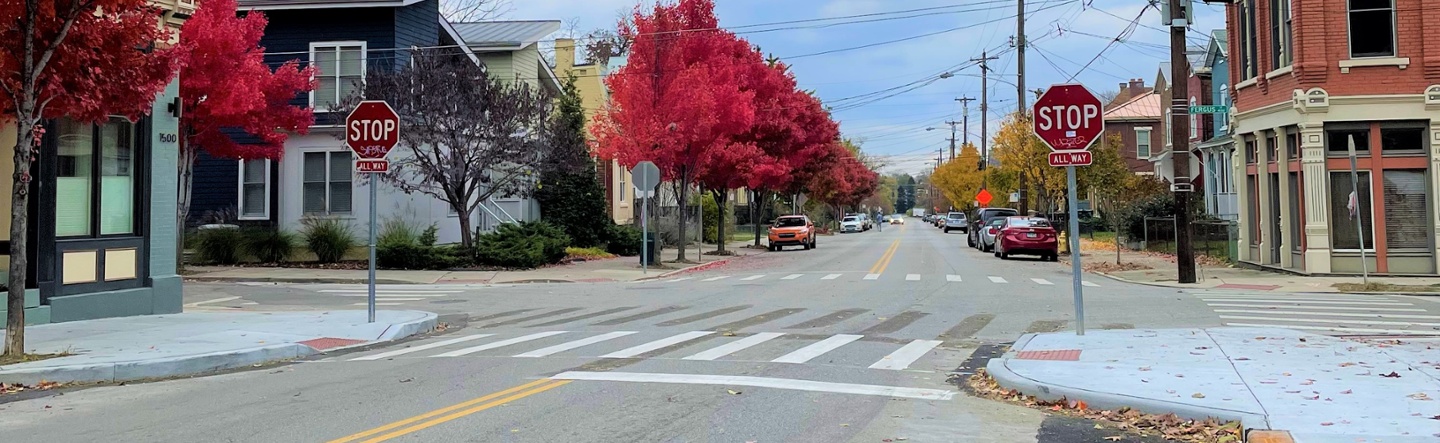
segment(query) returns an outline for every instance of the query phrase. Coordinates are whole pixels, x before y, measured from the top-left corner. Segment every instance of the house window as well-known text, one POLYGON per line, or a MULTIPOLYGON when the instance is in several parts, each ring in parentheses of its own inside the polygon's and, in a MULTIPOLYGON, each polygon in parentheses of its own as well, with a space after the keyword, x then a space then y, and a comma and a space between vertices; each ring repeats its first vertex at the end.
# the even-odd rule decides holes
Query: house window
POLYGON ((1353 139, 1357 155, 1368 155, 1369 149, 1369 137, 1370 133, 1367 123, 1362 126, 1347 128, 1326 128, 1327 144, 1327 152, 1331 155, 1344 156, 1348 156, 1348 148, 1350 140, 1353 139))
POLYGON ((1257 151, 1256 140, 1251 136, 1246 136, 1244 143, 1245 147, 1246 163, 1249 164, 1255 164, 1257 161, 1257 151))
POLYGON ((1291 64, 1292 56, 1291 21, 1290 0, 1271 0, 1270 4, 1271 16, 1271 40, 1272 52, 1271 56, 1272 70, 1282 68, 1291 64))
POLYGON ((1413 170, 1383 170, 1383 197, 1387 247, 1391 250, 1402 249, 1428 250, 1430 246, 1427 204, 1427 192, 1428 186, 1425 169, 1417 169, 1413 170))
POLYGON ((351 212, 352 202, 352 153, 348 151, 330 151, 328 152, 305 152, 303 159, 303 203, 303 211, 307 214, 347 214, 351 212))
POLYGON ((1249 238, 1251 245, 1258 245, 1261 241, 1261 232, 1259 220, 1258 183, 1258 177, 1255 175, 1247 175, 1247 188, 1245 193, 1245 203, 1249 210, 1247 216, 1250 236, 1249 238))
POLYGON ((1395 21, 1393 0, 1348 0, 1349 16, 1350 54, 1351 58, 1374 57, 1395 57, 1395 21))
POLYGON ((1289 226, 1290 242, 1290 249, 1294 252, 1301 252, 1301 248, 1302 228, 1303 228, 1299 189, 1300 183, 1298 172, 1288 172, 1289 200, 1289 208, 1290 218, 1284 222, 1289 226))
POLYGON ((57 148, 56 211, 56 236, 61 237, 74 237, 100 235, 133 234, 137 231, 134 218, 137 192, 136 155, 134 125, 125 119, 116 118, 97 125, 84 124, 65 119, 59 121, 59 144, 57 148))
POLYGON ((1335 250, 1361 250, 1361 236, 1357 229, 1356 219, 1359 218, 1362 226, 1365 250, 1373 250, 1373 216, 1371 202, 1370 178, 1369 171, 1358 171, 1359 193, 1353 196, 1350 171, 1332 171, 1329 178, 1330 188, 1330 217, 1332 240, 1335 250))
POLYGON ((1137 159, 1148 159, 1151 154, 1151 135, 1152 129, 1147 127, 1148 128, 1136 128, 1136 155, 1137 159))
POLYGON ((239 165, 240 170, 239 197, 238 205, 239 211, 239 218, 243 220, 268 220, 270 216, 270 192, 269 179, 271 162, 267 159, 259 159, 257 160, 240 160, 239 165))
POLYGON ((1427 147, 1428 122, 1422 121, 1420 122, 1382 123, 1380 130, 1381 142, 1381 152, 1403 152, 1420 153, 1425 151, 1427 147))
POLYGON ((1299 141, 1297 128, 1292 126, 1286 129, 1286 160, 1297 160, 1299 157, 1299 141))
POLYGON ((1248 80, 1257 76, 1256 61, 1257 45, 1255 33, 1255 18, 1254 0, 1242 0, 1239 9, 1239 17, 1241 21, 1238 27, 1240 32, 1240 45, 1241 53, 1238 59, 1240 76, 1242 80, 1248 80))
POLYGON ((311 44, 311 62, 319 71, 316 75, 316 87, 310 96, 310 107, 326 107, 339 103, 344 99, 359 91, 364 80, 366 42, 324 42, 311 44))
POLYGON ((1268 131, 1266 137, 1267 149, 1268 155, 1267 162, 1277 162, 1279 155, 1279 146, 1276 133, 1272 131, 1268 131))
MULTIPOLYGON (((1196 139, 1199 135, 1199 122, 1198 115, 1190 112, 1189 121, 1190 125, 1189 132, 1189 137, 1192 139, 1196 139)), ((1189 103, 1190 107, 1194 107, 1198 104, 1195 96, 1190 96, 1189 103)))
MULTIPOLYGON (((1228 107, 1230 103, 1228 84, 1222 82, 1219 86, 1219 101, 1217 104, 1228 107)), ((1224 114, 1217 114, 1217 118, 1219 122, 1218 126, 1218 130, 1222 132, 1228 131, 1228 113, 1224 114)))

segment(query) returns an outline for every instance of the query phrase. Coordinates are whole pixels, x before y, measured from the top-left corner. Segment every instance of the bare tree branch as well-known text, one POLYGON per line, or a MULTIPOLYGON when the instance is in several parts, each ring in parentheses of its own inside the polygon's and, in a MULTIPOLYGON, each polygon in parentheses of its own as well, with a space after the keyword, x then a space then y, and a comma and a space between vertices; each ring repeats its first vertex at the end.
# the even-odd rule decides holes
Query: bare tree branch
POLYGON ((509 0, 442 0, 440 6, 440 13, 453 23, 491 20, 513 11, 513 6, 509 0))

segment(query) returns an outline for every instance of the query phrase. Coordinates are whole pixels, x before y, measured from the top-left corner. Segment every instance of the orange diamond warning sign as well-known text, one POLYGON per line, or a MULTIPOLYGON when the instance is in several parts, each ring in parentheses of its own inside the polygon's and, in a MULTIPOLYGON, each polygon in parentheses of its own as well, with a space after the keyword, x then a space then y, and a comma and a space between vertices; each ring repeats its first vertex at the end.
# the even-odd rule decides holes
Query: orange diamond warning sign
POLYGON ((987 190, 983 189, 976 194, 975 198, 976 202, 983 206, 988 206, 993 199, 993 197, 987 190))

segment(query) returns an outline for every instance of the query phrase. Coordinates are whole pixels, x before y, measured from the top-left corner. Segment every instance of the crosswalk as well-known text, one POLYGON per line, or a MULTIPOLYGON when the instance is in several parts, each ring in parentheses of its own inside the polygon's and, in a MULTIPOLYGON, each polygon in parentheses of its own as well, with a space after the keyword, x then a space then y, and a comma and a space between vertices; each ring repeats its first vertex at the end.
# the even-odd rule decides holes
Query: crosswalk
MULTIPOLYGON (((572 331, 545 331, 508 337, 504 334, 481 333, 426 341, 404 348, 330 359, 334 361, 369 361, 418 358, 448 358, 470 356, 526 358, 565 357, 610 359, 649 358, 697 361, 736 361, 790 364, 806 364, 864 339, 864 334, 837 334, 813 341, 813 337, 776 332, 764 332, 726 337, 718 344, 707 342, 690 346, 699 339, 715 335, 717 331, 691 331, 675 334, 641 333, 637 331, 588 332, 572 331), (735 354, 771 343, 778 339, 784 342, 767 350, 774 357, 751 353, 747 358, 734 358, 735 354), (625 348, 608 353, 586 352, 595 346, 610 342, 620 342, 625 348), (528 344, 553 337, 565 340, 554 344, 545 343, 538 348, 524 348, 528 344), (499 338, 484 344, 466 346, 470 342, 499 338)), ((942 342, 938 340, 909 340, 898 346, 891 341, 875 342, 884 349, 878 352, 858 352, 879 358, 868 364, 860 363, 853 366, 886 371, 912 370, 919 361, 934 354, 942 342)))
MULTIPOLYGON (((788 282, 816 280, 848 282, 852 281, 867 282, 904 281, 908 282, 941 281, 948 283, 970 283, 977 282, 997 284, 1011 284, 1010 280, 1004 277, 991 275, 971 277, 954 274, 922 274, 910 273, 893 275, 880 273, 794 273, 788 274, 708 275, 679 276, 644 281, 650 283, 677 283, 681 282, 702 283, 709 283, 733 281, 748 282, 780 281, 788 282)), ((1059 282, 1067 285, 1070 281, 1069 277, 1062 276, 1055 281, 1043 278, 1024 278, 1018 284, 1032 284, 1042 286, 1054 286, 1059 282)), ((1084 287, 1102 287, 1099 283, 1086 280, 1081 280, 1084 287)))
POLYGON ((1214 311, 1226 326, 1287 328, 1330 335, 1357 336, 1440 336, 1440 312, 1433 312, 1402 297, 1362 294, 1200 293, 1195 295, 1214 311))
MULTIPOLYGON (((399 306, 409 302, 423 302, 439 300, 477 288, 486 286, 471 284, 376 284, 376 306, 399 306)), ((300 284, 293 287, 328 296, 352 298, 356 301, 350 305, 357 306, 365 306, 368 295, 368 286, 364 284, 300 284)))

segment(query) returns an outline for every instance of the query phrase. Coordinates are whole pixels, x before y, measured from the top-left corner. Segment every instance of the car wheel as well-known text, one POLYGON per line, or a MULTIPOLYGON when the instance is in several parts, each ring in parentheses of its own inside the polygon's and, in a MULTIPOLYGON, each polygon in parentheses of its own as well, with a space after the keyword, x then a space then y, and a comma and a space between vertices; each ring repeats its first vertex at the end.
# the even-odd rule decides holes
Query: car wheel
POLYGON ((999 253, 999 257, 1003 260, 1007 260, 1010 258, 1010 254, 1003 251, 999 253))
POLYGON ((811 249, 811 245, 808 243, 803 243, 802 246, 803 250, 809 250, 811 249))
POLYGON ((818 247, 818 240, 812 238, 810 244, 810 248, 813 249, 818 247))
POLYGON ((972 248, 977 246, 976 242, 974 238, 967 235, 967 246, 972 247, 972 248))

